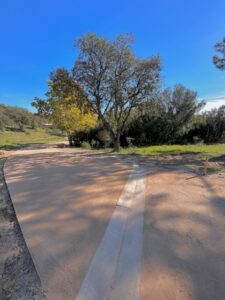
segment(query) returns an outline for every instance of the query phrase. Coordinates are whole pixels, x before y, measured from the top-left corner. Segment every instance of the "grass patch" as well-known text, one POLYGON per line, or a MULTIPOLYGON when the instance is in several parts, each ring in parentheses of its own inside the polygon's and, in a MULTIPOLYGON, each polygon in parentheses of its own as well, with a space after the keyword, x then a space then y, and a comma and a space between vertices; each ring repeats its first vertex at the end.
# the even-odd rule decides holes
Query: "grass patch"
POLYGON ((139 147, 122 149, 119 153, 126 154, 140 155, 155 156, 179 155, 194 155, 200 157, 216 157, 225 155, 225 144, 216 144, 214 145, 173 145, 151 146, 139 147))
POLYGON ((208 170, 210 172, 214 172, 225 173, 225 167, 209 167, 208 170))
POLYGON ((40 143, 46 143, 60 141, 66 139, 61 136, 52 134, 48 131, 47 133, 45 129, 26 129, 26 132, 10 131, 11 130, 5 131, 0 132, 0 149, 11 149, 18 148, 22 146, 31 144, 40 143))

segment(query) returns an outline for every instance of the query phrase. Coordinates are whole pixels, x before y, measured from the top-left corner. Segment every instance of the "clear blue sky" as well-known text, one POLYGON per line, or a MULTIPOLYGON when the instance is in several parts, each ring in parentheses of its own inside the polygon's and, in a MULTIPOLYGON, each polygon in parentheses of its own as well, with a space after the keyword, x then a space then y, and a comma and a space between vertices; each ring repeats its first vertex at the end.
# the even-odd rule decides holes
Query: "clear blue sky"
POLYGON ((212 65, 213 48, 214 44, 225 36, 225 0, 207 0, 114 0, 108 1, 94 0, 0 0, 0 103, 23 106, 30 109, 30 103, 35 96, 42 97, 46 90, 46 82, 49 72, 60 66, 71 68, 76 58, 77 53, 73 46, 74 40, 87 32, 92 32, 112 38, 121 33, 133 32, 137 38, 133 48, 138 57, 146 57, 156 54, 162 55, 164 86, 172 86, 177 83, 181 83, 198 92, 199 97, 209 100, 220 98, 217 102, 225 102, 225 73, 218 70, 212 65))

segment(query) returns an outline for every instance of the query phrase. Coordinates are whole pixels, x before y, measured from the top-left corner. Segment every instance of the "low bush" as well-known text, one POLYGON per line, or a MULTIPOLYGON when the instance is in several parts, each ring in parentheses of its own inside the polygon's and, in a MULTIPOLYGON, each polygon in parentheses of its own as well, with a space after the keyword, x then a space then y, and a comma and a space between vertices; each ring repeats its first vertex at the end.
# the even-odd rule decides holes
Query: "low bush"
POLYGON ((81 147, 85 149, 91 149, 91 144, 90 146, 89 142, 87 142, 83 141, 82 143, 81 141, 81 147))

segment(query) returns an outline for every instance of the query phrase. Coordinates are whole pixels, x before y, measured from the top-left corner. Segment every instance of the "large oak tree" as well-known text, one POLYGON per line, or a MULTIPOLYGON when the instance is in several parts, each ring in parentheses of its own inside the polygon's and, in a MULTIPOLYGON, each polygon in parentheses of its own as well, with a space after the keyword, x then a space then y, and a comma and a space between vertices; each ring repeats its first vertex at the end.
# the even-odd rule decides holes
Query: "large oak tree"
POLYGON ((79 56, 73 68, 73 74, 74 78, 83 88, 87 95, 89 101, 102 122, 104 128, 109 134, 114 144, 114 149, 117 151, 120 147, 120 137, 125 127, 126 123, 133 108, 146 101, 150 100, 159 86, 160 80, 160 70, 161 66, 159 56, 154 56, 148 59, 140 59, 136 57, 132 51, 131 46, 133 39, 130 35, 119 35, 112 43, 106 38, 99 37, 94 34, 87 34, 76 42, 79 52, 79 56))

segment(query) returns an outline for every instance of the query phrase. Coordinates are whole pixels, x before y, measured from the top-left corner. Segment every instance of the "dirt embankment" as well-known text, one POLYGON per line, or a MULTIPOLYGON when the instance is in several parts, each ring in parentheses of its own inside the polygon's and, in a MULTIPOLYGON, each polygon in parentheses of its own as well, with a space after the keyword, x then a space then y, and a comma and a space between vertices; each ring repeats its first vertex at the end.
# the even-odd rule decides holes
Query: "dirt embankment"
POLYGON ((13 300, 36 299, 34 300, 46 299, 44 292, 42 290, 40 280, 35 268, 31 257, 25 242, 19 225, 15 213, 4 179, 3 167, 5 159, 0 156, 0 299, 4 300, 8 299, 13 300))

